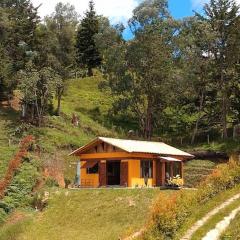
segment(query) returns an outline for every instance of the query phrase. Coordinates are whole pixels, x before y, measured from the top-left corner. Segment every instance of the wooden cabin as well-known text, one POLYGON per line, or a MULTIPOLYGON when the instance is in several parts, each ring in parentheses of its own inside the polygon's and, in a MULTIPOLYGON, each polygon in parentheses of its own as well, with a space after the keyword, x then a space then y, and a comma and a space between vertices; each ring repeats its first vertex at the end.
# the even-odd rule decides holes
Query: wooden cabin
POLYGON ((99 137, 86 145, 74 151, 70 155, 79 157, 78 170, 77 169, 78 184, 83 187, 101 187, 112 186, 133 187, 150 186, 148 187, 160 186, 164 186, 168 178, 180 175, 183 179, 183 164, 185 160, 193 158, 193 155, 187 153, 161 142, 139 141, 99 137))

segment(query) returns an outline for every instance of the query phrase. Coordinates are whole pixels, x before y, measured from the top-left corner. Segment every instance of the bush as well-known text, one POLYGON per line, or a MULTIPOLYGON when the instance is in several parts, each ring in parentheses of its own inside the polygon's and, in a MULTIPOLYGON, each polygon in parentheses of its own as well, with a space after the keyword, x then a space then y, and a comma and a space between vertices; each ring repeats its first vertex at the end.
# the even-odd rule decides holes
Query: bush
POLYGON ((33 136, 29 135, 22 139, 22 140, 20 143, 19 150, 12 160, 9 162, 8 167, 8 168, 4 177, 0 182, 0 197, 1 199, 4 195, 6 189, 9 185, 10 184, 15 173, 20 166, 22 162, 23 159, 26 158, 29 148, 32 144, 33 144, 34 140, 33 136))
POLYGON ((13 179, 11 183, 7 188, 5 191, 5 196, 2 200, 0 205, 7 213, 14 209, 14 208, 27 206, 31 203, 31 199, 32 199, 31 193, 38 180, 40 176, 39 171, 38 173, 39 164, 38 160, 33 159, 29 162, 24 162, 21 167, 21 168, 17 170, 16 174, 13 179))
POLYGON ((71 180, 67 178, 64 178, 65 186, 65 188, 69 188, 67 187, 71 184, 71 180))
POLYGON ((42 192, 35 193, 33 198, 32 201, 32 206, 36 209, 41 211, 48 205, 49 193, 45 191, 46 192, 40 191, 42 192))
POLYGON ((59 187, 59 185, 57 181, 53 178, 52 177, 48 177, 45 182, 45 185, 48 187, 59 187))
POLYGON ((145 234, 145 239, 162 239, 157 236, 162 236, 164 240, 169 239, 173 239, 176 235, 177 231, 181 226, 194 211, 196 211, 197 206, 204 204, 212 198, 221 192, 232 188, 240 183, 240 164, 232 161, 227 164, 220 165, 214 170, 212 174, 207 177, 199 186, 199 189, 193 193, 189 194, 185 192, 180 192, 180 194, 168 196, 163 193, 161 193, 153 208, 150 227, 149 226, 149 231, 145 234))
POLYGON ((7 215, 5 211, 3 210, 5 209, 0 208, 0 225, 1 225, 5 222, 6 216, 7 215))

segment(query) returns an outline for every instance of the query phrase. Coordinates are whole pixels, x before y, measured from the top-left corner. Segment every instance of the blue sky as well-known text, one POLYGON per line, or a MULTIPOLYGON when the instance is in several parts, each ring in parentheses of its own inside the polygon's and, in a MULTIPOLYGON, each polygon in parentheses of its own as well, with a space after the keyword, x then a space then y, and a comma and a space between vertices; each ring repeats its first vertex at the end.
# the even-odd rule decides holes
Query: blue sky
POLYGON ((193 1, 189 0, 169 0, 169 8, 172 15, 176 18, 180 18, 192 15, 193 14, 193 10, 194 6, 193 1))

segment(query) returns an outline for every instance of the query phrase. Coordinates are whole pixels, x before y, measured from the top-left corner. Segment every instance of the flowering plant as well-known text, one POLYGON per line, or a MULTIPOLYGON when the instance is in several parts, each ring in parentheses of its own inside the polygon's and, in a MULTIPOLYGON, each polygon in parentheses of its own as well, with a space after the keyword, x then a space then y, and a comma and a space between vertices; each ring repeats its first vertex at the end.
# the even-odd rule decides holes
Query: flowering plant
POLYGON ((174 177, 169 179, 167 182, 167 185, 173 187, 179 187, 183 186, 183 179, 179 176, 181 175, 178 175, 174 177))

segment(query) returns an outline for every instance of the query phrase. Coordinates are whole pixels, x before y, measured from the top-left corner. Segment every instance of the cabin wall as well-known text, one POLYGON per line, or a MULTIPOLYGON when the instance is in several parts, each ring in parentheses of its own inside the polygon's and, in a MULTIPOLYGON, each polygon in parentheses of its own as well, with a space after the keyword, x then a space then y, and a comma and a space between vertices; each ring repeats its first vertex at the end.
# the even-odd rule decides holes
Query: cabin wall
MULTIPOLYGON (((87 169, 85 168, 81 168, 80 180, 81 186, 86 187, 99 187, 99 174, 87 174, 87 169)), ((81 166, 84 166, 82 165, 86 162, 83 162, 85 161, 81 162, 81 166)))
MULTIPOLYGON (((141 163, 140 165, 141 160, 128 160, 128 187, 145 187, 144 178, 141 178, 141 175, 140 171, 141 163)), ((151 187, 156 186, 156 162, 157 161, 153 160, 153 178, 149 178, 148 181, 148 186, 151 187)))

